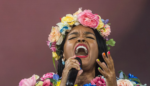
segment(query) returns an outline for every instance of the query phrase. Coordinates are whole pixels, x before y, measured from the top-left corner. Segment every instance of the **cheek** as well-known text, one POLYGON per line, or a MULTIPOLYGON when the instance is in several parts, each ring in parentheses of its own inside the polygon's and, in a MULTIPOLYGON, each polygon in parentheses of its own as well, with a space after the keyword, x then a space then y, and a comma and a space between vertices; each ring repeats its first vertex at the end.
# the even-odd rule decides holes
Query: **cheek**
POLYGON ((68 59, 70 57, 74 56, 74 46, 73 48, 74 45, 75 44, 70 41, 66 41, 64 47, 64 51, 63 55, 64 53, 64 58, 68 59))
POLYGON ((98 46, 96 41, 94 41, 94 42, 90 44, 90 50, 91 54, 90 52, 91 56, 90 57, 94 60, 96 60, 98 57, 98 46))

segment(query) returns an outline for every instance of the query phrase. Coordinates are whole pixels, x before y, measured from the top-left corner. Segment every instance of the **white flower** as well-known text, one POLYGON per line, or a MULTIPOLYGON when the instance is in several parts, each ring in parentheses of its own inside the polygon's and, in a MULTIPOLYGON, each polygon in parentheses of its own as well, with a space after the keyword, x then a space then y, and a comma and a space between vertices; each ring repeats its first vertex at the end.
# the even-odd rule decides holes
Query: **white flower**
POLYGON ((117 86, 133 86, 133 83, 130 81, 126 79, 120 79, 118 80, 117 81, 117 86))
POLYGON ((59 45, 61 44, 63 40, 63 36, 61 35, 56 44, 59 45))
POLYGON ((82 8, 81 7, 77 10, 79 11, 77 11, 72 15, 77 15, 82 12, 82 8))

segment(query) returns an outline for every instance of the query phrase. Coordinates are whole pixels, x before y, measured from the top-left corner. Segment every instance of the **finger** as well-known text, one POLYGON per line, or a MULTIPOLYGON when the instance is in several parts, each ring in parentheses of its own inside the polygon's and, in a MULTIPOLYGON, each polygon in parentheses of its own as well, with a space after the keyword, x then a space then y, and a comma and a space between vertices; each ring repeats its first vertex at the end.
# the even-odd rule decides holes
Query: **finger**
POLYGON ((108 72, 109 71, 105 63, 104 62, 100 62, 100 60, 98 58, 96 61, 101 68, 105 71, 108 72))
POLYGON ((71 67, 76 69, 79 70, 80 70, 80 65, 76 63, 71 63, 70 65, 71 67))
POLYGON ((107 55, 111 62, 113 62, 113 60, 110 54, 110 50, 109 52, 108 50, 107 55))
POLYGON ((102 54, 103 58, 106 63, 108 68, 109 68, 111 64, 110 63, 109 59, 107 58, 105 53, 103 52, 102 54))
POLYGON ((75 70, 80 70, 79 64, 73 63, 67 63, 69 64, 65 64, 65 68, 67 68, 69 70, 73 68, 77 69, 75 70))
POLYGON ((80 65, 79 61, 75 59, 70 59, 70 61, 76 63, 80 65))
POLYGON ((106 79, 108 77, 106 73, 99 67, 98 66, 98 70, 106 79))
POLYGON ((111 69, 114 68, 114 63, 112 58, 110 54, 110 51, 107 52, 108 59, 109 59, 111 63, 110 67, 111 69))
POLYGON ((70 58, 76 58, 75 54, 73 57, 70 58))
POLYGON ((83 72, 83 70, 82 69, 78 71, 77 77, 80 76, 83 72))
POLYGON ((67 59, 66 63, 68 63, 72 62, 80 64, 78 61, 79 60, 73 59, 77 57, 76 56, 72 56, 74 57, 69 57, 71 58, 67 59))

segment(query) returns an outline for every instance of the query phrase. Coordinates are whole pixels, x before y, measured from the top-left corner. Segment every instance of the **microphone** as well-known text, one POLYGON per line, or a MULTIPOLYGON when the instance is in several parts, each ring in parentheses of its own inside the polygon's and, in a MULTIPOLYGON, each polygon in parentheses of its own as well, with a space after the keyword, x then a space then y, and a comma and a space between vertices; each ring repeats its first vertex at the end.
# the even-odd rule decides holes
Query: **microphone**
MULTIPOLYGON (((73 68, 69 71, 67 79, 66 86, 74 86, 74 85, 78 72, 79 71, 74 68, 73 68)), ((82 67, 82 62, 80 58, 76 57, 75 59, 77 59, 79 61, 81 69, 82 67)))

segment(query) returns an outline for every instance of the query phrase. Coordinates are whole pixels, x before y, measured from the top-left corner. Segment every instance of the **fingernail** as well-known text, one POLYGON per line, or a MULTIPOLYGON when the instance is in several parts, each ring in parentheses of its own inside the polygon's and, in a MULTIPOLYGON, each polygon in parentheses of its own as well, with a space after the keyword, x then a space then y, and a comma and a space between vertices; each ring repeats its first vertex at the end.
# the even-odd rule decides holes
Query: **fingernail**
POLYGON ((105 53, 102 54, 105 56, 105 53))
POLYGON ((97 61, 100 61, 98 58, 97 61))
POLYGON ((110 54, 110 51, 108 51, 108 54, 110 54))
POLYGON ((98 67, 99 70, 102 68, 98 67))
POLYGON ((80 69, 81 70, 82 70, 81 66, 80 69))
POLYGON ((81 65, 80 62, 79 65, 81 65))

